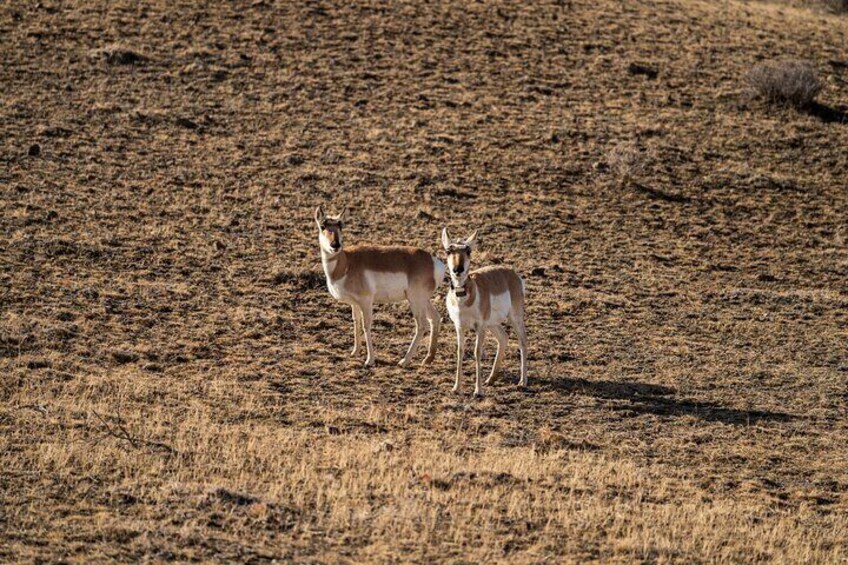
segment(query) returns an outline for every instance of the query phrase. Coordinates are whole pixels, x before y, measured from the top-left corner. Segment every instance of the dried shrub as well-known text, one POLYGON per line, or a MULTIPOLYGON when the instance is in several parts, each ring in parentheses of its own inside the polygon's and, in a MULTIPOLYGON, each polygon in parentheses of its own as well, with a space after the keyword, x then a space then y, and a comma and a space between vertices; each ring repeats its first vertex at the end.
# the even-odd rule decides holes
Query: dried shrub
POLYGON ((97 59, 101 59, 112 65, 127 65, 140 64, 147 61, 148 57, 136 51, 121 45, 110 45, 102 48, 91 50, 90 57, 97 59))
POLYGON ((810 105, 824 86, 810 62, 797 60, 763 62, 751 69, 747 76, 747 81, 756 94, 773 103, 789 104, 798 108, 802 108, 810 105))
POLYGON ((610 172, 618 178, 622 186, 629 184, 636 178, 643 173, 646 167, 646 157, 634 141, 620 143, 615 146, 608 152, 606 160, 610 172))
POLYGON ((848 13, 848 0, 823 0, 823 4, 831 11, 838 14, 843 14, 848 13))

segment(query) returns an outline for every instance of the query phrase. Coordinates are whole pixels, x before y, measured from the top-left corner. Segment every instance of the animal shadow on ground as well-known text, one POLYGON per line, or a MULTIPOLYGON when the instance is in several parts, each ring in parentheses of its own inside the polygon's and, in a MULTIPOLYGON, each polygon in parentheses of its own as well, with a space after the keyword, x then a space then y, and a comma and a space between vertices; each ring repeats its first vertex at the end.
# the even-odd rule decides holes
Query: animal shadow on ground
POLYGON ((753 409, 745 410, 730 408, 715 403, 676 397, 676 390, 667 386, 636 382, 592 381, 581 379, 559 378, 547 385, 552 389, 563 393, 588 395, 607 400, 627 401, 626 404, 613 405, 611 409, 638 414, 652 414, 662 416, 681 416, 690 415, 704 420, 736 425, 748 425, 754 423, 767 421, 776 422, 786 422, 799 418, 789 413, 753 409))
POLYGON ((816 102, 812 102, 807 109, 807 113, 822 120, 824 123, 835 123, 848 124, 848 112, 816 102))

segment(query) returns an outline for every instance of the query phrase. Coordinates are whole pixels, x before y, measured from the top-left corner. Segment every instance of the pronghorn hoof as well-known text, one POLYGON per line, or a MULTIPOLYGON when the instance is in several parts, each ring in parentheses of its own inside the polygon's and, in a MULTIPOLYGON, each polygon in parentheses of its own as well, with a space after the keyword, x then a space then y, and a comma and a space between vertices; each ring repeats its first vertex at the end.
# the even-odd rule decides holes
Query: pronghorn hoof
POLYGON ((375 364, 375 360, 373 359, 367 359, 364 365, 366 367, 373 367, 375 364))
POLYGON ((457 393, 459 391, 459 387, 460 386, 456 385, 452 388, 452 392, 457 393))
POLYGON ((478 389, 477 388, 474 392, 474 396, 478 398, 482 397, 483 396, 481 391, 478 389))
POLYGON ((486 385, 490 385, 492 383, 492 379, 491 377, 484 381, 485 386, 486 385))
POLYGON ((402 359, 398 364, 399 366, 404 367, 408 367, 410 363, 410 361, 406 359, 402 359))
POLYGON ((434 360, 434 356, 428 356, 422 361, 421 365, 424 366, 430 365, 434 360))
POLYGON ((358 349, 354 349, 350 352, 350 356, 353 357, 357 356, 359 354, 359 350, 358 349))

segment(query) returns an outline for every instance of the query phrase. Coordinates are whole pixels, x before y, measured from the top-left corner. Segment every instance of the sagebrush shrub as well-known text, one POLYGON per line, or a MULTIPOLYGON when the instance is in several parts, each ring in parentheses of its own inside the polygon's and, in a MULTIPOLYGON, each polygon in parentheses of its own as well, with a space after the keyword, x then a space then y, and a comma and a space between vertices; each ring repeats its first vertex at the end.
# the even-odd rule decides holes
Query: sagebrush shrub
POLYGON ((814 67, 808 61, 794 60, 764 62, 757 65, 750 70, 747 76, 747 81, 755 92, 770 102, 789 104, 799 108, 807 106, 813 102, 823 86, 814 67))
POLYGON ((644 171, 646 164, 645 157, 635 142, 631 141, 619 143, 608 152, 606 159, 607 164, 611 173, 617 177, 622 185, 626 185, 630 183, 644 171))
POLYGON ((824 4, 832 11, 839 14, 844 13, 848 13, 848 0, 824 0, 824 4))

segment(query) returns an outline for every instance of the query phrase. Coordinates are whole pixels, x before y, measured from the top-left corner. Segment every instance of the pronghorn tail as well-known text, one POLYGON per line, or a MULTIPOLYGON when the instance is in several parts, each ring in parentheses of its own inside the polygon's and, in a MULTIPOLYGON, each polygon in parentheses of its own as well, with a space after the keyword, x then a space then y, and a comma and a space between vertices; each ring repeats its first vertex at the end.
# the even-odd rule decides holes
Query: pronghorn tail
POLYGON ((435 288, 438 289, 444 280, 446 271, 446 265, 441 260, 434 256, 433 259, 434 268, 434 272, 435 288))

